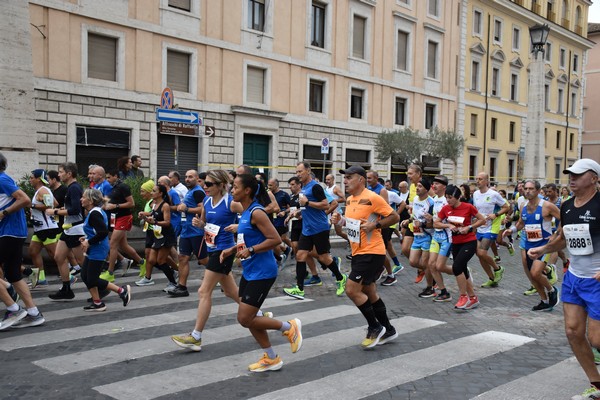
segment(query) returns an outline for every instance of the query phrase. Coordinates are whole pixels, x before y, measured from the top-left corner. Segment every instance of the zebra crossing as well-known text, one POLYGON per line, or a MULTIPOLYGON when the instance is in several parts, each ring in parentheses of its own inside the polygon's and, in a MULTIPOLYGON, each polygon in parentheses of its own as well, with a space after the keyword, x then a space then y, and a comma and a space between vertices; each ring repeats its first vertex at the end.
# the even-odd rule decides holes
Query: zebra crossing
MULTIPOLYGON (((133 301, 124 309, 116 296, 110 295, 106 301, 108 308, 104 313, 86 313, 81 310, 88 295, 83 285, 76 285, 76 301, 68 303, 51 303, 44 300, 50 291, 32 291, 48 322, 43 327, 0 332, 0 352, 5 370, 4 381, 13 383, 0 386, 0 398, 63 398, 66 392, 72 397, 127 399, 187 398, 270 399, 299 399, 428 398, 441 390, 447 399, 556 399, 569 398, 587 386, 586 378, 574 358, 563 359, 554 364, 523 368, 524 374, 518 374, 520 365, 514 365, 515 372, 498 380, 499 373, 489 376, 482 364, 504 364, 518 358, 520 351, 544 346, 539 337, 508 332, 501 326, 480 331, 469 326, 468 320, 459 321, 427 316, 426 312, 409 316, 387 301, 399 338, 393 342, 365 352, 359 345, 365 333, 365 322, 359 311, 347 298, 321 297, 299 301, 272 292, 262 308, 274 312, 277 319, 300 318, 303 323, 304 343, 300 352, 291 355, 288 342, 277 332, 270 333, 272 344, 284 363, 283 370, 261 374, 251 374, 246 367, 260 358, 261 352, 249 332, 236 322, 237 305, 215 289, 212 312, 203 336, 203 351, 198 353, 183 350, 171 343, 170 336, 190 331, 196 318, 197 295, 193 289, 189 298, 167 298, 161 290, 164 277, 155 277, 157 285, 146 287, 132 287, 133 301)), ((200 274, 196 272, 190 288, 198 287, 200 274)), ((133 283, 134 277, 120 278, 118 284, 133 283)))

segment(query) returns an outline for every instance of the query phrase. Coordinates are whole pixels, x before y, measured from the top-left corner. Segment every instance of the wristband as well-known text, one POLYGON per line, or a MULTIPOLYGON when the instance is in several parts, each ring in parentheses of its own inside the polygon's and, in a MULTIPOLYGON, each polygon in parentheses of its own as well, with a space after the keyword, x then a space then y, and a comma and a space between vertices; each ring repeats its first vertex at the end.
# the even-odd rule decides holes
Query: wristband
POLYGON ((54 215, 58 215, 58 211, 60 210, 56 209, 54 211, 54 215))
POLYGON ((510 228, 511 232, 516 233, 517 233, 517 229, 515 225, 512 225, 510 228))

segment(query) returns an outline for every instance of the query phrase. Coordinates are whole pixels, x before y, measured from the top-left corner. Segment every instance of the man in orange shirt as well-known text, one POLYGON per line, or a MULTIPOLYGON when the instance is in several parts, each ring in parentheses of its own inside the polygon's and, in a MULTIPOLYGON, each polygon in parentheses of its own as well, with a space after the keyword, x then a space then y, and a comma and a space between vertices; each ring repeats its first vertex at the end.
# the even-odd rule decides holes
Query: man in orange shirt
POLYGON ((386 250, 380 229, 391 226, 399 221, 399 216, 382 197, 371 191, 366 189, 367 173, 362 167, 356 165, 339 172, 344 175, 344 183, 346 190, 350 195, 346 201, 346 210, 345 217, 341 217, 339 213, 333 213, 332 222, 339 225, 345 225, 352 250, 351 272, 347 279, 346 293, 362 313, 369 325, 367 336, 361 344, 364 349, 389 342, 398 336, 396 331, 389 321, 385 305, 377 292, 376 280, 386 257, 386 250))

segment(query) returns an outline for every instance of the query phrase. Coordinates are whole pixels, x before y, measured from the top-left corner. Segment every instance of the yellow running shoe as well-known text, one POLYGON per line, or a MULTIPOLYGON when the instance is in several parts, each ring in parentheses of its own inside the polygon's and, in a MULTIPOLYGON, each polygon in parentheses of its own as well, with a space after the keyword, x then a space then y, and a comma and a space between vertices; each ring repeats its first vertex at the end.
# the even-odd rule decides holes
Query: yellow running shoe
POLYGON ((201 339, 196 340, 191 333, 186 335, 176 336, 171 336, 172 341, 180 347, 190 349, 194 351, 201 351, 201 339))
POLYGON ((283 332, 283 336, 287 336, 291 346, 292 353, 296 353, 301 348, 302 344, 301 322, 297 317, 295 319, 288 321, 291 326, 289 330, 283 332))
POLYGON ((279 370, 283 366, 283 362, 282 362, 280 357, 278 355, 276 358, 272 359, 268 357, 267 353, 264 353, 262 358, 256 363, 249 365, 248 369, 252 372, 263 372, 271 370, 276 371, 274 370, 279 370))

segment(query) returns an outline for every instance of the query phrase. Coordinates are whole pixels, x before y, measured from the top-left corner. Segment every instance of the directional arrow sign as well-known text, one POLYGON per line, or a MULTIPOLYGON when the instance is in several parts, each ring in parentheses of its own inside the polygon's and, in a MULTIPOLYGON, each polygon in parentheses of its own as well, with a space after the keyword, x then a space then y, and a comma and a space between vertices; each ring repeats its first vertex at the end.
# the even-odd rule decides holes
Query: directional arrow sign
POLYGON ((196 112, 185 111, 170 109, 164 109, 158 108, 156 111, 156 117, 157 121, 174 122, 191 124, 202 125, 202 120, 196 112))

